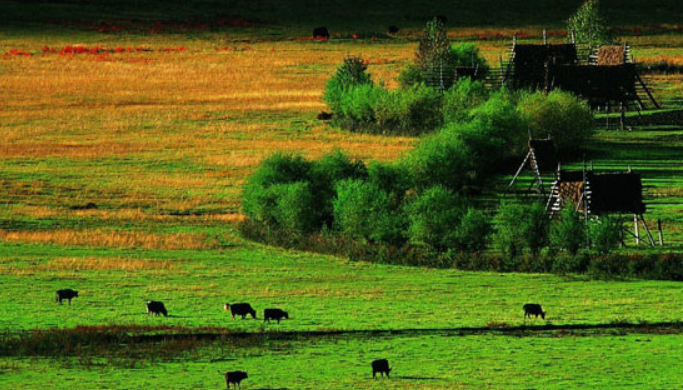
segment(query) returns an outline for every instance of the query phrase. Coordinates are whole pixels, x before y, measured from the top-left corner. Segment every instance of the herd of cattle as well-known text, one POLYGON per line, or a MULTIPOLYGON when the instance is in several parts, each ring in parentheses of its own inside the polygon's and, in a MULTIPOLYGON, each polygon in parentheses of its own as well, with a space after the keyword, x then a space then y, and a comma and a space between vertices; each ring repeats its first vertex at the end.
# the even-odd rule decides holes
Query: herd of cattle
MULTIPOLYGON (((253 319, 257 319, 256 310, 248 303, 224 303, 224 310, 230 311, 233 321, 237 315, 245 319, 250 315, 253 319)), ((241 386, 241 382, 249 377, 246 371, 229 371, 224 374, 228 390, 233 384, 233 389, 241 386)), ((264 322, 269 322, 274 319, 279 324, 282 319, 289 319, 289 313, 278 308, 269 308, 264 310, 263 317, 264 322)), ((387 359, 378 359, 371 363, 373 379, 378 372, 382 378, 386 373, 387 379, 392 370, 387 359)), ((546 313, 540 304, 531 303, 523 304, 524 318, 531 318, 531 316, 545 318, 546 313)), ((147 301, 147 312, 149 315, 160 316, 158 315, 168 316, 168 312, 163 302, 157 301, 147 301)), ((78 291, 70 289, 63 289, 56 292, 55 300, 60 304, 66 299, 71 305, 71 300, 79 296, 78 291)))

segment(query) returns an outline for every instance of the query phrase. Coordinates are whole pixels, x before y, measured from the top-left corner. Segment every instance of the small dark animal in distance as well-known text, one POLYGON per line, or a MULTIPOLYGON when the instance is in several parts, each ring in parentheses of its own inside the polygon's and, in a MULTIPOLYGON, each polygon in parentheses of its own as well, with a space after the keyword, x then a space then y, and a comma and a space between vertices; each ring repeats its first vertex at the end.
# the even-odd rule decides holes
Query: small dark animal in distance
POLYGON ((528 304, 523 305, 524 314, 524 318, 530 318, 533 314, 537 319, 539 315, 544 319, 545 319, 546 312, 543 311, 541 306, 542 305, 538 304, 526 303, 528 304))
POLYGON ((247 372, 243 371, 229 371, 224 374, 226 382, 227 388, 230 389, 230 384, 233 384, 233 389, 237 388, 238 385, 241 389, 241 381, 248 378, 247 372))
POLYGON ((328 31, 327 27, 323 26, 321 26, 313 29, 313 31, 312 35, 314 39, 324 39, 328 40, 330 37, 329 31, 328 31))
POLYGON ((392 25, 388 27, 388 32, 391 34, 395 34, 399 32, 399 28, 397 26, 393 25, 392 25))
POLYGON ((92 202, 88 202, 87 204, 83 205, 75 205, 70 207, 70 209, 75 210, 91 210, 98 209, 98 205, 92 202))
POLYGON ((60 289, 62 290, 57 290, 55 296, 55 301, 62 305, 62 300, 68 300, 70 306, 72 298, 78 297, 78 291, 77 291, 70 289, 60 289))
POLYGON ((373 379, 377 378, 376 377, 376 373, 380 373, 382 377, 383 377, 386 372, 387 379, 388 377, 389 379, 389 375, 392 370, 393 369, 389 368, 389 363, 387 359, 377 359, 379 360, 375 360, 371 363, 373 372, 373 379))
POLYGON ((148 315, 153 314, 154 316, 158 316, 159 314, 163 314, 167 318, 168 314, 167 310, 164 305, 163 302, 157 301, 148 301, 147 304, 147 311, 148 315))
POLYGON ((242 319, 245 319, 247 315, 251 315, 253 319, 256 319, 256 312, 249 303, 237 303, 233 304, 225 303, 224 309, 230 311, 233 319, 235 319, 235 316, 242 316, 242 319))
POLYGON ((264 322, 266 322, 270 323, 270 319, 277 320, 278 325, 280 323, 281 319, 286 318, 284 319, 289 319, 288 312, 282 310, 278 308, 270 308, 264 310, 264 322))
POLYGON ((325 111, 321 112, 317 115, 317 119, 320 120, 325 121, 330 120, 333 118, 333 114, 328 112, 323 112, 325 111))

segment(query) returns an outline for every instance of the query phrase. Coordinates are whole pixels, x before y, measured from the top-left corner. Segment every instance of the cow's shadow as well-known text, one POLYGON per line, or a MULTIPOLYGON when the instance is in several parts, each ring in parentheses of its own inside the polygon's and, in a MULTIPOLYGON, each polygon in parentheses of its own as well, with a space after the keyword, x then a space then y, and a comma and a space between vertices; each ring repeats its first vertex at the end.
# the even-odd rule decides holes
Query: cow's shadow
POLYGON ((427 380, 425 381, 434 380, 440 380, 444 378, 431 377, 413 376, 394 376, 396 377, 391 377, 395 379, 408 380, 427 380))
POLYGON ((289 390, 289 388, 276 388, 266 387, 263 387, 254 389, 255 390, 289 390))

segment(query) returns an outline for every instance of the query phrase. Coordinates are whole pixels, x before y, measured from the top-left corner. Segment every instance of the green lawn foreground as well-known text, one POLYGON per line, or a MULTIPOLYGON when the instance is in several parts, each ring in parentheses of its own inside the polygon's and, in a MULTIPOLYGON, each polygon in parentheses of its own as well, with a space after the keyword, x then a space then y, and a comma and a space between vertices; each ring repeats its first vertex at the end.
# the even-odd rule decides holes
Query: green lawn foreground
POLYGON ((243 350, 227 349, 218 344, 207 346, 192 354, 162 362, 152 363, 139 360, 121 361, 113 365, 105 360, 84 358, 32 359, 0 358, 0 378, 3 388, 54 389, 222 389, 226 385, 220 372, 238 369, 247 370, 250 377, 241 384, 244 389, 556 389, 578 388, 603 389, 674 389, 680 387, 680 362, 683 357, 682 336, 638 334, 593 336, 544 334, 539 337, 509 337, 486 335, 457 337, 447 334, 420 336, 392 336, 379 338, 341 337, 272 342, 265 346, 243 350), (388 358, 393 369, 391 379, 372 379, 370 362, 378 357, 388 358))
POLYGON ((13 331, 82 325, 118 325, 129 324, 227 327, 231 330, 260 331, 264 326, 261 321, 234 320, 222 309, 225 302, 250 302, 261 317, 263 308, 278 307, 290 311, 291 319, 282 323, 278 329, 292 331, 446 328, 486 326, 490 323, 524 324, 522 305, 528 302, 541 302, 548 313, 547 320, 554 324, 591 324, 624 321, 671 322, 681 319, 681 283, 656 281, 612 281, 590 280, 585 277, 526 274, 479 273, 355 263, 334 257, 280 250, 253 245, 218 251, 165 251, 74 248, 56 246, 0 243, 0 329, 13 331), (136 261, 150 269, 118 270, 114 269, 98 270, 78 269, 90 259, 115 259, 114 264, 136 261), (172 316, 166 318, 149 317, 144 310, 147 300, 162 300, 172 316), (71 305, 56 305, 53 292, 63 288, 72 288, 81 292, 71 305), (66 270, 55 269, 64 257, 72 261, 66 270))

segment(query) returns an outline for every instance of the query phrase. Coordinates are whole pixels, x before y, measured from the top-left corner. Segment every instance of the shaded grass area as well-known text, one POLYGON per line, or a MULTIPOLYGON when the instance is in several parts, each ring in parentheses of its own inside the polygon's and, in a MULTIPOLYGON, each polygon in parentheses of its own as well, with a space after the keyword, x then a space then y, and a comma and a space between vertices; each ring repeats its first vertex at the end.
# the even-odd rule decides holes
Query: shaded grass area
POLYGON ((168 325, 190 327, 222 327, 239 332, 257 332, 276 329, 283 331, 351 330, 478 327, 493 323, 505 323, 511 326, 524 324, 522 305, 528 302, 541 302, 548 313, 547 320, 554 324, 592 324, 623 320, 657 322, 673 322, 681 317, 678 305, 679 283, 655 281, 590 281, 584 278, 531 274, 477 273, 347 262, 326 256, 289 252, 252 246, 223 250, 177 251, 65 247, 46 245, 2 244, 0 248, 0 282, 3 286, 0 310, 0 329, 18 330, 85 325, 168 325), (291 319, 279 325, 265 325, 259 320, 232 320, 222 307, 225 302, 249 302, 254 306, 260 318, 265 307, 280 307, 290 312, 291 319), (71 287, 81 293, 71 306, 54 304, 54 290, 71 287), (144 310, 147 300, 162 300, 169 311, 170 317, 149 317, 144 310))
MULTIPOLYGON (((72 388, 76 382, 68 378, 78 378, 78 386, 92 388, 132 388, 149 387, 173 389, 188 388, 224 388, 225 384, 220 372, 237 369, 247 370, 250 377, 242 385, 252 389, 314 388, 337 389, 359 388, 368 389, 395 389, 409 387, 428 389, 472 389, 489 388, 528 389, 531 384, 534 388, 553 389, 596 387, 608 389, 630 388, 643 389, 669 389, 678 386, 677 362, 682 358, 679 335, 617 334, 594 335, 589 337, 573 334, 548 333, 536 338, 483 335, 460 337, 444 334, 415 337, 408 335, 377 337, 344 336, 331 338, 270 340, 262 343, 247 343, 238 348, 221 342, 205 345, 185 353, 171 353, 174 359, 151 359, 141 355, 134 359, 115 359, 103 356, 51 359, 30 359, 0 358, 0 368, 4 384, 28 389, 49 387, 55 389, 72 388), (372 379, 369 362, 377 358, 388 358, 393 369, 391 379, 372 379)), ((169 351, 163 343, 155 345, 161 355, 169 351)))
MULTIPOLYGON (((284 3, 265 1, 235 1, 228 3, 218 0, 188 1, 135 1, 93 0, 86 2, 26 2, 2 0, 6 12, 1 20, 14 26, 31 26, 35 23, 63 19, 76 20, 125 19, 160 20, 205 20, 228 15, 238 15, 270 25, 273 31, 277 32, 280 25, 299 26, 309 26, 327 24, 334 26, 378 26, 391 24, 413 27, 421 27, 425 20, 437 14, 446 15, 452 25, 464 26, 479 25, 498 25, 561 24, 581 5, 581 0, 566 0, 551 2, 542 0, 518 1, 487 0, 476 2, 436 0, 428 3, 409 1, 378 1, 370 3, 356 0, 341 2, 309 2, 301 0, 284 3)), ((604 0, 603 4, 610 19, 619 24, 679 23, 683 8, 675 2, 661 0, 657 1, 631 0, 624 1, 604 0)))

